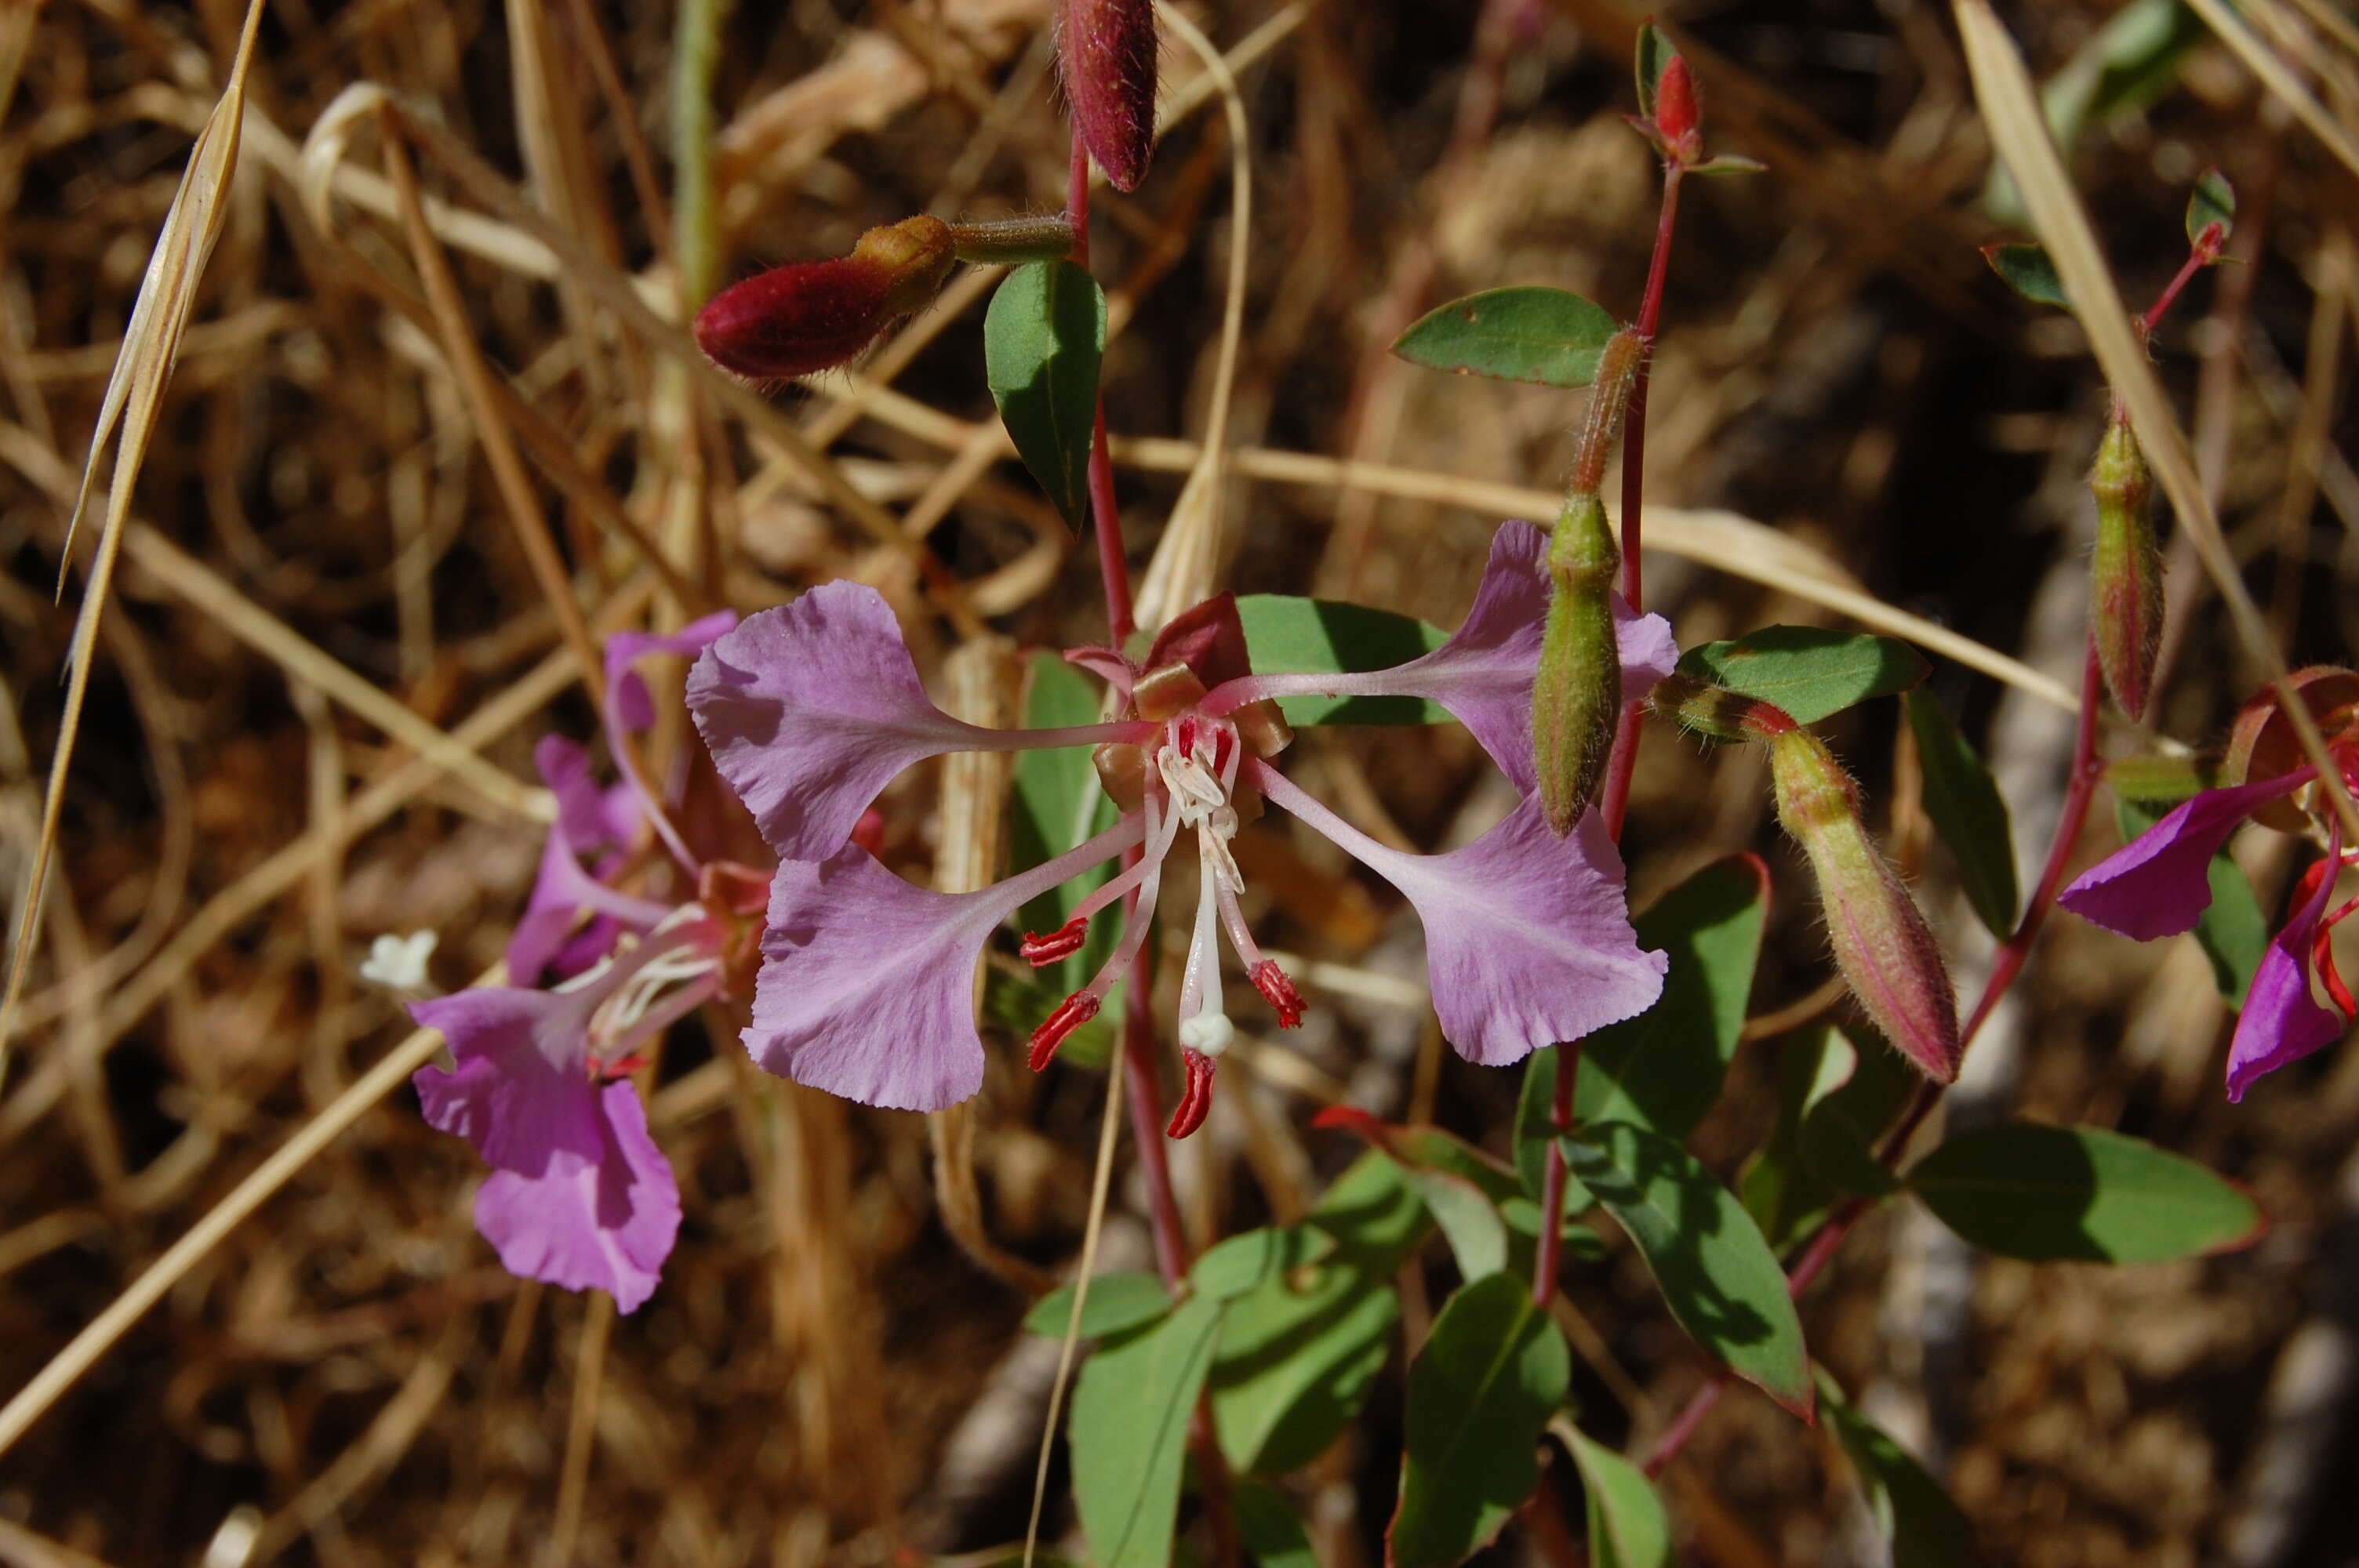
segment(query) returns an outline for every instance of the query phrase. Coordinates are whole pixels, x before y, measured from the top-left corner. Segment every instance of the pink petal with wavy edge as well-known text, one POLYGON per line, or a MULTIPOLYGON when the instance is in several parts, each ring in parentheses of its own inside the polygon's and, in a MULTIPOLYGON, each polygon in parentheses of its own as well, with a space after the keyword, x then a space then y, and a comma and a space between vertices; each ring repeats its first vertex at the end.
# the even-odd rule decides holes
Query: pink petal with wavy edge
POLYGON ((615 1082, 596 1090, 592 1111, 600 1140, 597 1155, 588 1158, 568 1152, 556 1152, 537 1174, 498 1169, 478 1190, 474 1209, 476 1226, 512 1273, 575 1290, 603 1289, 612 1293, 621 1313, 632 1313, 651 1295, 676 1239, 681 1213, 675 1173, 648 1133, 644 1105, 629 1082, 615 1082))
POLYGON ((2210 904, 2209 860, 2244 818, 2261 805, 2292 793, 2315 775, 2306 767, 2278 778, 2240 786, 2202 791, 2177 806, 2153 827, 2079 878, 2059 896, 2058 903, 2098 925, 2138 940, 2150 940, 2190 930, 2210 904))
MULTIPOLYGON (((1397 666, 1366 673, 1261 675, 1228 683, 1207 698, 1207 710, 1223 713, 1261 697, 1304 695, 1415 697, 1437 702, 1462 722, 1517 787, 1527 795, 1537 784, 1530 726, 1530 706, 1550 587, 1545 562, 1547 534, 1529 522, 1509 521, 1497 529, 1473 605, 1459 631, 1435 651, 1397 666)), ((1635 614, 1618 596, 1613 599, 1625 703, 1641 699, 1672 669, 1679 654, 1668 623, 1661 616, 1635 614)))
POLYGON ((995 928, 1027 901, 1139 841, 1144 824, 1134 815, 1070 853, 979 892, 951 896, 915 887, 854 846, 818 863, 782 862, 773 881, 751 1022, 741 1036, 756 1064, 774 1074, 871 1106, 931 1111, 970 1098, 981 1086, 984 1054, 973 1016, 974 968, 995 928))
MULTIPOLYGON (((2226 1072, 2226 1098, 2237 1103, 2256 1079, 2340 1040, 2350 1025, 2338 1011, 2315 1001, 2310 985, 2310 957, 2319 926, 2332 895, 2335 877, 2321 873, 2318 888, 2273 938, 2258 967, 2234 1033, 2226 1072)), ((2340 857, 2340 824, 2331 833, 2330 860, 2340 857)))
POLYGON ((1622 861, 1594 811, 1585 813, 1572 837, 1560 840, 1549 828, 1538 802, 1528 797, 1488 833, 1462 849, 1430 857, 1393 850, 1361 834, 1266 764, 1249 760, 1245 767, 1266 795, 1391 881, 1417 909, 1426 933, 1432 1001, 1445 1036, 1465 1058, 1484 1065, 1508 1065, 1541 1047, 1576 1039, 1647 1010, 1660 996, 1668 955, 1639 949, 1626 907, 1622 861))

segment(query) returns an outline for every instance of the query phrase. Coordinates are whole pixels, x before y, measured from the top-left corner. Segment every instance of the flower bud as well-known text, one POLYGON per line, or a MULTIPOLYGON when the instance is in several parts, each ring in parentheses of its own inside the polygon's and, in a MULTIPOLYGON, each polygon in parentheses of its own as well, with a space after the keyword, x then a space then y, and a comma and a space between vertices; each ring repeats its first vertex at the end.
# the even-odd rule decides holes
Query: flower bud
POLYGON ((2150 682, 2158 653, 2164 613, 2163 561, 2152 522, 2154 478, 2125 413, 2117 406, 2109 422, 2089 479, 2099 514, 2092 568, 2092 622, 2104 678, 2117 705, 2133 719, 2143 719, 2150 696, 2150 682))
POLYGON ((703 307, 695 322, 695 338, 705 353, 723 368, 751 378, 783 380, 841 365, 857 356, 894 321, 921 308, 938 293, 956 259, 950 228, 939 219, 919 215, 893 225, 871 229, 861 236, 851 256, 778 266, 724 289, 703 307))
POLYGON ((1701 155, 1700 114, 1691 72, 1683 56, 1673 53, 1658 81, 1655 116, 1656 125, 1672 159, 1681 164, 1693 163, 1701 155))
POLYGON ((1940 1084, 1954 1081, 1962 1051, 1955 997, 1938 946, 1918 905, 1864 831, 1856 785, 1818 737, 1798 726, 1768 739, 1777 813, 1782 826, 1805 851, 1816 877, 1836 961, 1851 989, 1880 1031, 1922 1071, 1940 1084))
POLYGON ((1596 795, 1619 724, 1622 675, 1611 599, 1620 555, 1598 496, 1590 491, 1570 496, 1557 522, 1548 555, 1553 585, 1534 688, 1532 719, 1535 762, 1542 804, 1550 827, 1560 837, 1569 833, 1596 795))
POLYGON ((1058 41, 1065 89, 1074 126, 1084 146, 1117 191, 1134 191, 1147 170, 1154 143, 1158 44, 1152 0, 1060 0, 1058 41))

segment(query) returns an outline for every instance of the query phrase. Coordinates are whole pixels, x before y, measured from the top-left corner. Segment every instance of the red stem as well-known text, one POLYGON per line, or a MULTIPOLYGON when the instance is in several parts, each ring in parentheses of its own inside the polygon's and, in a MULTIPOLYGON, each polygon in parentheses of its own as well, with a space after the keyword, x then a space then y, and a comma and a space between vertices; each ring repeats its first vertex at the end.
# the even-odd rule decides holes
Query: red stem
MULTIPOLYGON (((1655 244, 1636 327, 1641 343, 1625 414, 1623 490, 1620 523, 1625 600, 1634 612, 1642 608, 1641 514, 1645 432, 1653 339, 1658 330, 1669 250, 1675 228, 1681 166, 1667 163, 1655 244)), ((1618 842, 1625 821, 1645 704, 1627 703, 1620 713, 1599 805, 1608 836, 1618 842)), ((1550 1141, 1544 1175, 1541 1232, 1535 1264, 1534 1300, 1544 1307, 1553 1295, 1566 1177, 1561 1144, 1550 1141)), ((1565 1044, 1558 1067, 1552 1117, 1560 1131, 1571 1130, 1578 1042, 1565 1044)))
MULTIPOLYGON (((1962 1031, 1962 1050, 1971 1044, 2000 1000, 2019 976, 2051 910, 2087 816, 2104 763, 2096 754, 2097 722, 2103 698, 2102 677, 2093 636, 2087 644, 2073 757, 2053 841, 2039 881, 2016 930, 1995 954, 1983 992, 1962 1031)), ((1857 1223, 1876 1206, 1875 1200, 1854 1197, 1839 1206, 1807 1243, 1788 1271, 1788 1295, 1797 1298, 1823 1272, 1857 1223)), ((1731 1376, 1724 1368, 1692 1398, 1661 1435, 1643 1466, 1649 1476, 1658 1475, 1693 1434, 1731 1376)), ((1921 1084, 1904 1116, 1885 1139, 1878 1152, 1878 1162, 1886 1170, 1896 1169, 1909 1141, 1941 1097, 1940 1085, 1921 1084)))
POLYGON ((2191 249, 2189 257, 2173 278, 2161 291, 2138 323, 2142 340, 2150 337, 2187 284, 2208 264, 2201 249, 2191 249))
MULTIPOLYGON (((1109 622, 1109 643, 1119 651, 1136 629, 1132 584, 1122 544, 1102 393, 1097 403, 1088 474, 1088 488, 1109 622)), ((1075 235, 1071 259, 1086 269, 1090 263, 1089 222, 1091 200, 1090 159, 1077 131, 1072 135, 1067 211, 1075 235)))

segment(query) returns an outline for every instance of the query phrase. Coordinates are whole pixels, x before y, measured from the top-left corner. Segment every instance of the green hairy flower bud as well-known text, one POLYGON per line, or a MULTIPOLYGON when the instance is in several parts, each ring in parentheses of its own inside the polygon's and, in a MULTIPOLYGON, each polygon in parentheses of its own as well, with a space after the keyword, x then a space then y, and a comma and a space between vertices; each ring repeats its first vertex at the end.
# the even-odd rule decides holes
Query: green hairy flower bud
POLYGON ((1864 828, 1856 784, 1821 741, 1807 730, 1793 726, 1768 737, 1777 806, 1781 824, 1806 853, 1817 880, 1836 962, 1854 995, 1880 1030, 1927 1076, 1942 1085, 1954 1081, 1962 1051, 1954 993, 1937 944, 1920 910, 1864 828))
POLYGON ((1618 728, 1622 676, 1611 596, 1621 556, 1598 495, 1592 492, 1569 497, 1554 528, 1548 562, 1554 581, 1534 689, 1532 725, 1539 790, 1548 822, 1559 837, 1568 834, 1596 796, 1618 728))
POLYGON ((2092 572, 2092 622, 2104 682, 2121 709, 2133 719, 2144 719, 2164 620, 2163 561, 2152 522, 2154 478, 2125 413, 2116 406, 2091 471, 2090 487, 2097 502, 2098 523, 2092 572))

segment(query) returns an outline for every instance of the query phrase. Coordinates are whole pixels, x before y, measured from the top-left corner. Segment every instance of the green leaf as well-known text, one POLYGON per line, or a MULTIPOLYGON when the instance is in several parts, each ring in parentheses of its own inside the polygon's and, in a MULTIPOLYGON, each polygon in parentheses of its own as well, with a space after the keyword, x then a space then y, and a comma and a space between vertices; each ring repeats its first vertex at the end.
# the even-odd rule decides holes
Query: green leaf
MULTIPOLYGON (((1536 1200, 1545 1196, 1545 1173, 1548 1151, 1560 1132, 1552 1117, 1555 1078, 1561 1047, 1547 1047, 1533 1052, 1527 1060, 1519 1097, 1515 1139, 1515 1153, 1517 1171, 1527 1195, 1536 1200)), ((1593 1200, 1569 1176, 1563 1212, 1572 1214, 1593 1207, 1593 1200)))
POLYGON ((2071 303, 2051 259, 2041 245, 2034 243, 1993 244, 1983 248, 1983 255, 1999 276, 2019 296, 2032 302, 2071 309, 2071 303))
POLYGON ((1650 123, 1656 118, 1658 86, 1662 74, 1678 52, 1668 38, 1648 20, 1641 24, 1635 50, 1635 71, 1640 116, 1650 123))
MULTIPOLYGON (((2231 1011, 2240 1011, 2270 939, 2269 924, 2246 878, 2224 846, 2210 859, 2206 873, 2212 898, 2190 933, 2209 962, 2218 991, 2231 1011)), ((2168 814, 2169 806, 2115 796, 2116 823, 2125 842, 2148 829, 2168 814)))
POLYGON ((1372 1150, 1356 1159, 1327 1189, 1303 1221, 1304 1226, 1333 1239, 1337 1259, 1373 1277, 1388 1280, 1431 1234, 1433 1221, 1400 1166, 1379 1151, 1372 1150))
POLYGON ((1904 706, 1922 765, 1924 806, 1939 834, 1955 855, 1964 892, 1986 927, 2003 941, 2014 933, 2019 900, 2008 808, 1990 773, 1938 702, 1920 687, 1905 695, 1904 706))
POLYGON ((1410 1179, 1447 1238, 1462 1279, 1472 1281, 1506 1270, 1509 1261, 1509 1234, 1498 1206, 1478 1187, 1462 1176, 1438 1171, 1410 1171, 1410 1179))
POLYGON ((1770 1134, 1743 1167, 1736 1185, 1742 1203, 1775 1251, 1788 1248, 1823 1217, 1839 1195, 1834 1187, 1804 1160, 1801 1148, 1801 1119, 1821 1063, 1827 1029, 1786 1037, 1777 1047, 1778 1111, 1770 1134))
POLYGON ((992 298, 984 322, 985 379, 1016 452, 1077 533, 1088 519, 1087 469, 1093 435, 1099 374, 1108 330, 1104 293, 1086 270, 1068 260, 1030 263, 1011 271, 992 298))
MULTIPOLYGON (((1449 634, 1416 618, 1346 602, 1282 595, 1240 595, 1237 605, 1255 673, 1356 673, 1382 669, 1412 660, 1442 645, 1449 634)), ((1398 725, 1450 722, 1451 715, 1438 704, 1420 698, 1398 697, 1291 697, 1279 699, 1281 710, 1292 725, 1341 724, 1398 725)))
POLYGON ((1224 1313, 1215 1303, 1191 1298, 1150 1327, 1103 1345, 1084 1364, 1074 1388, 1068 1437, 1076 1501, 1096 1568, 1166 1568, 1170 1556, 1184 1466, 1188 1427, 1212 1363, 1224 1313))
POLYGON ((1830 1025, 1821 1030, 1816 1067, 1801 1111, 1799 1149, 1801 1159, 1812 1173, 1841 1193, 1877 1199, 1897 1189, 1898 1180, 1876 1160, 1875 1152, 1883 1133, 1922 1080, 1901 1055, 1864 1026, 1866 1048, 1856 1047, 1842 1029, 1830 1025))
POLYGON ((1702 644, 1687 652, 1676 667, 1679 673, 1776 706, 1799 724, 1810 724, 1869 698, 1907 689, 1924 678, 1929 667, 1917 650, 1894 639, 1809 627, 1772 625, 1738 639, 1702 644))
POLYGON ((1403 1474, 1397 1507, 1386 1531, 1390 1568, 1450 1568, 1491 1540, 1539 1484, 1535 1444, 1570 1388, 1570 1355, 1553 1322, 1517 1278, 1502 1272, 1465 1286, 1446 1303, 1409 1370, 1406 1407, 1403 1474))
POLYGON ((1442 305, 1410 326, 1392 345, 1393 352, 1414 363, 1439 370, 1567 388, 1585 387, 1594 382, 1604 345, 1620 329, 1620 323, 1598 305, 1568 291, 1542 287, 1512 287, 1485 291, 1442 305))
POLYGON ((1259 1568, 1320 1568, 1294 1507, 1277 1488, 1266 1483, 1248 1479, 1234 1483, 1230 1497, 1231 1511, 1242 1545, 1259 1568))
POLYGON ((1320 1233, 1298 1227, 1275 1228, 1264 1227, 1232 1236, 1208 1249, 1190 1268, 1190 1278, 1197 1296, 1223 1302, 1245 1293, 1274 1274, 1312 1261, 1334 1249, 1333 1239, 1320 1233))
POLYGON ((2185 215, 2185 231, 2190 244, 2200 243, 2205 232, 2215 223, 2221 228, 2223 242, 2233 224, 2235 210, 2235 198, 2230 183, 2217 168, 2210 168, 2197 178, 2185 215))
POLYGON ((1274 1274, 1227 1303, 1209 1388, 1215 1429, 1228 1463, 1241 1473, 1279 1474, 1309 1463, 1330 1446, 1357 1415, 1389 1352, 1399 1316, 1398 1298, 1385 1274, 1371 1273, 1338 1255, 1302 1271, 1274 1274))
MULTIPOLYGON (((1173 1305, 1169 1292, 1158 1275, 1139 1271, 1115 1271, 1094 1277, 1084 1303, 1079 1336, 1083 1338, 1099 1338, 1139 1328, 1164 1316, 1173 1305)), ((1075 1285, 1068 1283, 1042 1297, 1026 1314, 1023 1326, 1030 1333, 1060 1339, 1069 1332, 1075 1285)))
POLYGON ((1854 1469, 1883 1538, 1890 1548, 1893 1568, 1974 1568, 1979 1561, 1973 1545, 1973 1526, 1941 1487, 1910 1454, 1848 1402, 1833 1379, 1822 1368, 1817 1369, 1820 1407, 1854 1469))
POLYGON ((1675 1141, 1687 1137, 1714 1104, 1741 1035, 1769 902, 1767 867, 1757 857, 1742 853, 1708 865, 1659 899, 1635 921, 1640 947, 1666 951, 1669 965, 1661 998, 1647 1012, 1595 1033, 1583 1048, 1575 1087, 1579 1121, 1625 1121, 1649 1129, 1675 1141))
POLYGON ((1730 1193, 1682 1146, 1628 1123, 1606 1122, 1584 1127, 1562 1141, 1571 1168, 1633 1239, 1654 1276, 1675 1319, 1704 1347, 1794 1412, 1807 1416, 1812 1397, 1803 1336, 1782 1270, 1754 1221, 1730 1193))
POLYGON ((1669 1519, 1650 1481, 1638 1466, 1577 1431, 1571 1433, 1571 1448, 1587 1493, 1588 1541, 1591 1568, 1673 1568, 1675 1563, 1669 1519))
POLYGON ((2010 1123, 1952 1137, 1908 1171, 1905 1184, 1949 1227, 1970 1243, 2004 1255, 2036 1260, 2070 1260, 2121 1263, 2164 1260, 2228 1249, 2255 1238, 2262 1219, 2252 1198, 2204 1167, 2136 1139, 2094 1128, 2010 1123))

